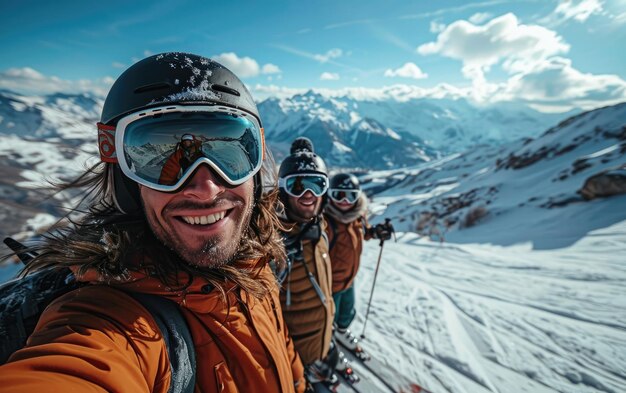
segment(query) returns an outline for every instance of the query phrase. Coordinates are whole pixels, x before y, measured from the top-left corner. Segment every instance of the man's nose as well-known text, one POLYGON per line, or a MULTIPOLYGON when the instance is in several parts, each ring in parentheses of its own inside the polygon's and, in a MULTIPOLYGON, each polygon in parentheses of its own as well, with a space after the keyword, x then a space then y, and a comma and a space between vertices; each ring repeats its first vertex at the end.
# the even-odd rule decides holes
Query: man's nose
POLYGON ((301 197, 304 198, 310 199, 311 198, 315 198, 315 196, 312 192, 311 190, 307 189, 301 197))
POLYGON ((202 164, 197 168, 189 181, 182 190, 183 195, 196 198, 202 200, 213 200, 214 198, 225 190, 225 186, 224 182, 219 175, 207 165, 202 164))

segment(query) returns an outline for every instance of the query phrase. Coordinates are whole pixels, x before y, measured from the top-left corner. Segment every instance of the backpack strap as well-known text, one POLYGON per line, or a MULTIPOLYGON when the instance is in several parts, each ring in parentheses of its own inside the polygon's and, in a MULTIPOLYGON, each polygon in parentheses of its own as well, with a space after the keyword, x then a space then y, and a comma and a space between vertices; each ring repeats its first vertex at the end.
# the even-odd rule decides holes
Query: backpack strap
POLYGON ((163 337, 168 353, 171 371, 171 381, 168 393, 193 393, 195 388, 196 356, 192 337, 185 319, 178 305, 172 301, 160 296, 135 292, 125 292, 142 304, 151 314, 159 328, 163 337))

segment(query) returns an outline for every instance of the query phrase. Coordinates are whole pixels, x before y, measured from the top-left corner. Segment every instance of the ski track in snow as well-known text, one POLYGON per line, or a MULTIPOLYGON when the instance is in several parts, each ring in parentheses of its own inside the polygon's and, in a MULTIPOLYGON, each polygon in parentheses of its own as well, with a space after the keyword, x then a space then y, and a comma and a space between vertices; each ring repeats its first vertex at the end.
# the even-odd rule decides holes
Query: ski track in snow
MULTIPOLYGON (((618 256, 624 254, 626 236, 626 221, 596 232, 567 248, 540 252, 524 245, 504 247, 475 244, 436 243, 411 234, 401 234, 397 243, 389 242, 385 244, 363 345, 381 361, 433 392, 477 393, 490 392, 561 392, 566 393, 623 392, 626 385, 626 300, 624 296, 626 268, 618 256), (600 241, 603 252, 596 253, 600 241)), ((358 315, 351 327, 357 336, 361 333, 379 251, 378 242, 366 242, 361 266, 356 282, 358 315)))

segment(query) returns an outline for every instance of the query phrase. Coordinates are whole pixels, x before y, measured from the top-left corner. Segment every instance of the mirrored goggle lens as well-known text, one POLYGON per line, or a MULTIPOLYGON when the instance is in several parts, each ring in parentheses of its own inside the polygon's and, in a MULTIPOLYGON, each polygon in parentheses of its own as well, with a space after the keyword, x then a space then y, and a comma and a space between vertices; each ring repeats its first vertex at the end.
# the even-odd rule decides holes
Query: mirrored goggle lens
POLYGON ((329 190, 329 196, 334 200, 338 202, 342 201, 344 199, 351 203, 353 203, 357 201, 360 195, 360 190, 350 190, 334 189, 329 190))
POLYGON ((207 163, 225 180, 234 185, 240 184, 252 176, 260 169, 262 162, 262 136, 258 126, 250 120, 242 116, 220 112, 185 111, 165 113, 161 115, 143 118, 128 124, 123 132, 123 155, 120 160, 122 170, 132 179, 151 188, 166 191, 174 190, 181 186, 193 171, 203 162, 207 163))
POLYGON ((328 190, 328 181, 326 177, 321 175, 307 176, 297 175, 299 176, 290 176, 284 179, 284 188, 289 194, 295 197, 300 197, 309 189, 315 196, 320 197, 328 190))

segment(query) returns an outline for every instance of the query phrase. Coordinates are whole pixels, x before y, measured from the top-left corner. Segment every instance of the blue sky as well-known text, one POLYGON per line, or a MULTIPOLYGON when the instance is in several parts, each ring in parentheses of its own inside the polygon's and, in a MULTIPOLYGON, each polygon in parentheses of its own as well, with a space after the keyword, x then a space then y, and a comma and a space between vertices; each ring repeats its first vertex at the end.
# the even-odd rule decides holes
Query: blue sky
POLYGON ((540 109, 555 111, 626 101, 626 0, 448 1, 265 1, 156 1, 125 2, 23 1, 0 5, 0 42, 4 55, 0 57, 0 87, 40 94, 55 91, 92 91, 104 94, 112 81, 128 66, 147 55, 170 51, 186 51, 218 59, 241 76, 257 98, 286 95, 312 88, 333 92, 365 92, 368 97, 379 95, 398 96, 398 90, 412 96, 464 96, 479 102, 521 100, 540 109))

